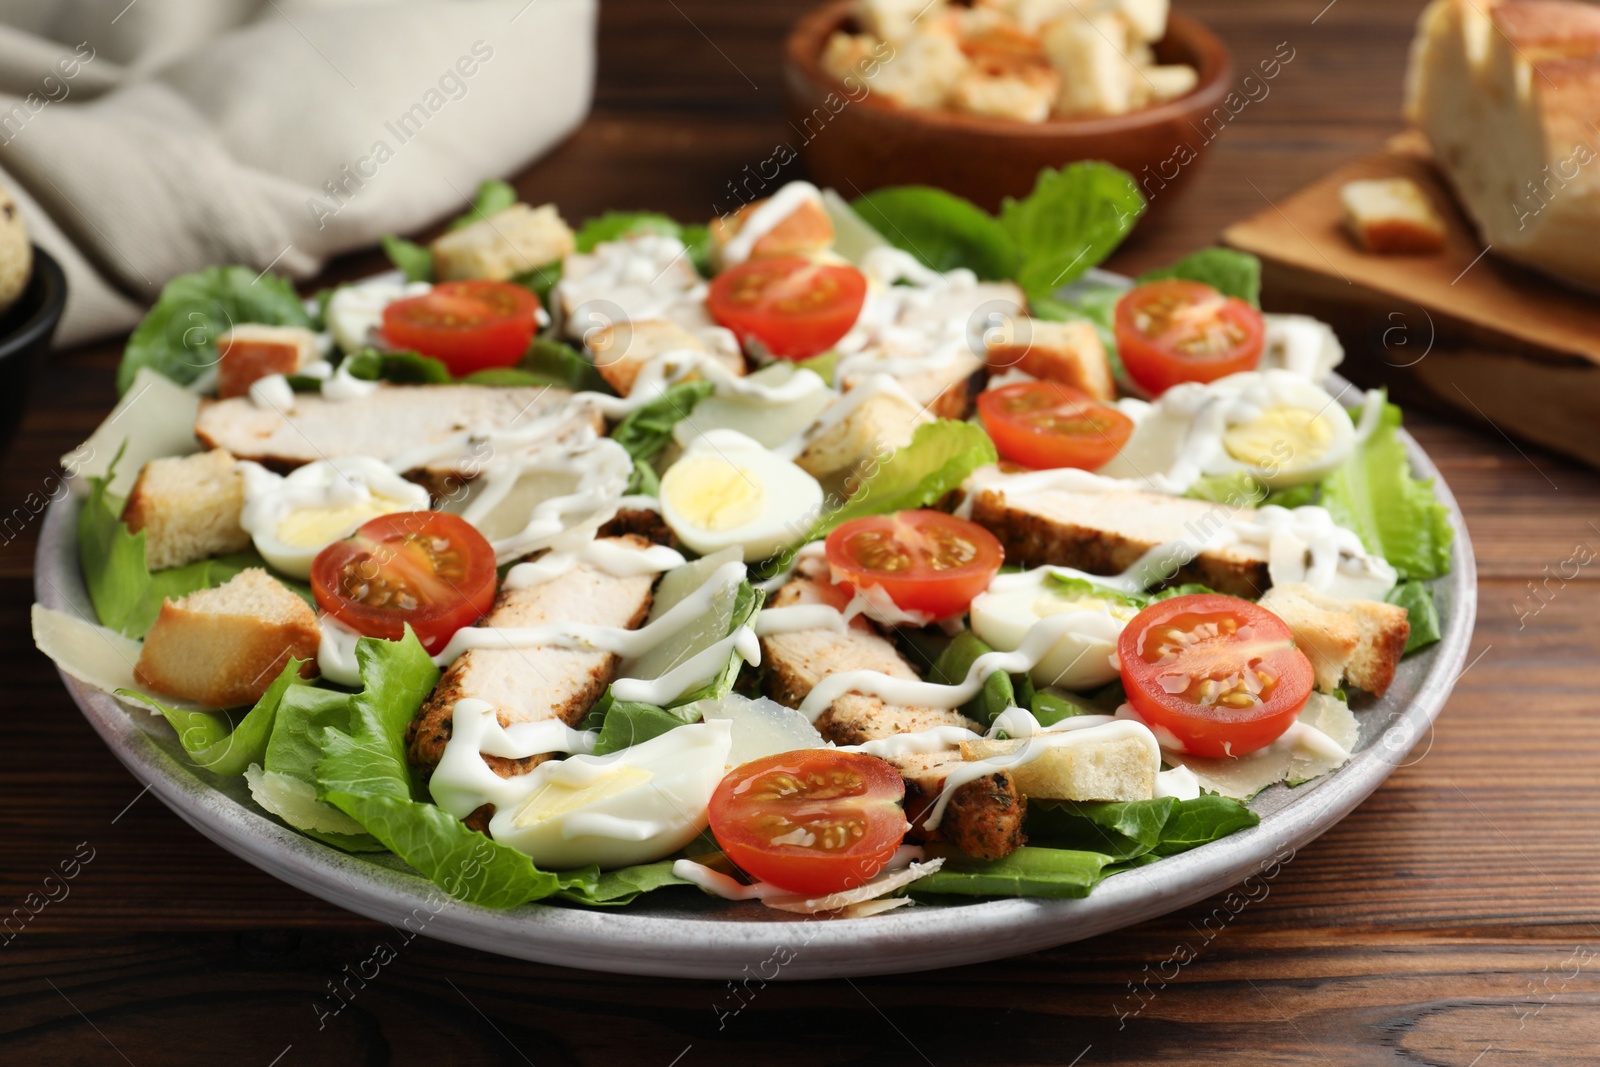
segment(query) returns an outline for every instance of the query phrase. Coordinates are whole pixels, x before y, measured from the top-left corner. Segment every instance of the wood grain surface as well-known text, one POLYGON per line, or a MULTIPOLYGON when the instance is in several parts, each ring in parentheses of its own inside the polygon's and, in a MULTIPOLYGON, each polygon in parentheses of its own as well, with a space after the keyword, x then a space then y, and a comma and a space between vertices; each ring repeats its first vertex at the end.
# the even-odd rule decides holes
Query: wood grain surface
MULTIPOLYGON (((0 912, 30 916, 20 934, 0 934, 0 1064, 681 1064, 877 1064, 1556 1065, 1600 1062, 1599 714, 1600 570, 1600 537, 1600 475, 1508 441, 1484 420, 1449 423, 1415 412, 1409 422, 1462 501, 1479 558, 1482 599, 1471 661, 1436 730, 1364 806, 1298 855, 1238 909, 1219 898, 1119 933, 1014 960, 913 976, 762 986, 601 976, 507 960, 397 933, 295 891, 219 850, 147 795, 98 742, 27 635, 37 494, 53 491, 57 457, 83 439, 112 404, 116 343, 55 355, 44 369, 25 426, 0 471, 0 503, 11 516, 0 552, 0 629, 6 672, 0 764, 0 912), (47 875, 74 870, 54 899, 40 907, 47 875)), ((600 83, 594 115, 569 143, 517 179, 524 196, 579 218, 609 207, 655 208, 688 218, 708 215, 729 181, 795 135, 783 119, 778 63, 784 29, 806 6, 790 0, 606 0, 602 11, 600 83)), ((1213 144, 1193 192, 1111 264, 1141 270, 1212 240, 1223 227, 1375 147, 1396 130, 1401 71, 1418 0, 1179 0, 1229 41, 1242 70, 1288 41, 1296 58, 1213 144)), ((373 269, 380 260, 367 254, 336 264, 330 278, 373 269)))

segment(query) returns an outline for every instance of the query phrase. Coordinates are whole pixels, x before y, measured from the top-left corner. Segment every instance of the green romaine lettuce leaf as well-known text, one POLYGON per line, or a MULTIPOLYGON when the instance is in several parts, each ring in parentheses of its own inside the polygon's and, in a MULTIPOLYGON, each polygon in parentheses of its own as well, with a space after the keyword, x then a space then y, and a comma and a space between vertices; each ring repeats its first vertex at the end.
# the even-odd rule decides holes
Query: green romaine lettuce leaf
POLYGON ((1160 841, 1151 852, 1159 856, 1174 855, 1257 825, 1261 818, 1240 801, 1216 795, 1203 795, 1195 799, 1180 801, 1163 829, 1160 841))
POLYGON ((182 747, 196 765, 219 775, 240 776, 250 764, 261 761, 267 748, 282 701, 289 688, 308 685, 299 673, 304 661, 291 658, 250 711, 233 725, 225 714, 175 709, 133 690, 119 690, 117 696, 144 704, 160 712, 177 734, 182 747))
POLYGON ((983 279, 996 280, 1013 278, 1023 259, 1015 238, 993 217, 965 199, 929 186, 902 186, 877 190, 858 199, 851 206, 869 225, 897 247, 913 255, 926 266, 942 272, 965 267, 983 279))
POLYGON ((809 537, 814 541, 843 523, 857 517, 931 506, 957 487, 977 468, 997 462, 995 447, 981 426, 956 420, 942 419, 918 426, 910 443, 894 452, 866 477, 849 501, 822 519, 809 537))
POLYGON ((1033 800, 1028 804, 1026 825, 1029 840, 1036 844, 1067 849, 1103 853, 1118 861, 1128 860, 1152 851, 1161 843, 1164 830, 1179 802, 1171 797, 1129 802, 1084 802, 1033 800))
POLYGON ((659 480, 652 462, 671 440, 674 427, 691 413, 696 405, 715 391, 713 384, 705 381, 687 381, 670 386, 660 396, 630 413, 614 429, 610 437, 626 450, 633 459, 635 469, 628 488, 629 493, 659 494, 659 480))
POLYGON ((381 238, 382 248, 394 267, 400 270, 408 282, 425 281, 431 282, 433 278, 432 254, 428 248, 417 243, 392 235, 386 235, 381 238))
POLYGON ((1261 264, 1258 258, 1250 254, 1227 248, 1213 247, 1196 252, 1167 267, 1151 271, 1139 276, 1139 283, 1171 278, 1201 282, 1214 288, 1223 294, 1243 300, 1256 307, 1260 307, 1261 264))
POLYGON ((1396 432, 1401 423, 1400 409, 1386 403, 1379 426, 1349 460, 1322 483, 1321 502, 1339 524, 1357 532, 1368 551, 1383 556, 1402 578, 1435 579, 1449 571, 1453 535, 1448 512, 1433 492, 1432 482, 1418 479, 1412 474, 1405 447, 1396 432))
POLYGON ((371 381, 386 381, 401 384, 448 384, 454 380, 443 361, 413 351, 383 352, 373 348, 367 348, 346 358, 349 374, 356 378, 371 381))
POLYGON ((1103 852, 1079 851, 1044 847, 1025 846, 1001 860, 979 861, 956 855, 948 857, 942 869, 915 882, 908 889, 912 895, 933 894, 1059 898, 1085 897, 1102 878, 1106 868, 1114 862, 1113 857, 1103 852))
POLYGON ((1385 598, 1388 603, 1406 608, 1410 631, 1404 654, 1434 644, 1442 638, 1442 625, 1431 588, 1424 582, 1412 579, 1400 582, 1385 598))
POLYGON ((378 840, 453 897, 487 907, 504 908, 548 897, 560 889, 594 890, 600 877, 596 868, 558 874, 539 870, 528 857, 486 837, 423 798, 406 760, 405 727, 437 681, 438 670, 409 629, 401 641, 360 640, 356 652, 364 689, 352 697, 348 730, 329 725, 323 729, 323 755, 316 765, 317 786, 324 799, 357 821, 378 840))
POLYGON ((1051 298, 1056 291, 1106 259, 1129 233, 1145 208, 1145 201, 1131 175, 1102 161, 1077 162, 1061 169, 1040 171, 1033 191, 1021 200, 1005 199, 998 221, 1022 255, 1021 266, 1013 276, 1031 300, 1051 298))
MULTIPOLYGON (((131 533, 120 519, 121 503, 106 490, 115 473, 115 460, 104 477, 89 478, 89 490, 78 518, 79 559, 86 586, 100 624, 131 637, 142 638, 158 616, 163 599, 181 597, 197 590, 219 586, 247 568, 267 566, 254 550, 226 555, 152 573, 146 565, 145 532, 131 533)), ((309 602, 313 602, 309 586, 278 579, 309 602)))
POLYGON ((513 206, 517 201, 516 189, 502 180, 486 179, 479 184, 470 208, 467 213, 453 220, 448 226, 452 230, 463 228, 513 206))
POLYGON ((293 286, 283 278, 241 266, 225 266, 179 275, 166 284, 154 305, 131 334, 117 373, 118 394, 126 392, 140 367, 148 367, 183 385, 192 382, 219 360, 215 340, 234 326, 249 323, 309 327, 312 322, 293 286))
POLYGON ((600 874, 596 882, 559 890, 555 898, 592 906, 621 906, 629 903, 644 893, 668 886, 693 884, 672 874, 672 869, 675 861, 669 858, 651 863, 632 866, 600 874))
POLYGON ((663 708, 639 702, 621 701, 610 701, 604 711, 599 737, 593 750, 593 755, 607 755, 645 742, 687 723, 685 719, 663 708))

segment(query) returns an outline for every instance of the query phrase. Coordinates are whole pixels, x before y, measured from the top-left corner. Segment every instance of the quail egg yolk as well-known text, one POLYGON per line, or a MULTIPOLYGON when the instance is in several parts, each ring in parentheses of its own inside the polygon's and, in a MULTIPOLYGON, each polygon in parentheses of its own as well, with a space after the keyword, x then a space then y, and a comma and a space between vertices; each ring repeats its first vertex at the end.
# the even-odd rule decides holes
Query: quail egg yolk
POLYGON ((743 468, 718 455, 687 456, 672 468, 663 483, 664 492, 670 493, 672 505, 684 520, 703 530, 719 532, 737 529, 755 521, 762 516, 765 493, 758 481, 743 468))
POLYGON ((1268 409, 1255 419, 1232 426, 1224 432, 1222 443, 1228 454, 1241 463, 1260 468, 1298 467, 1313 464, 1322 458, 1334 443, 1334 427, 1324 416, 1308 409, 1290 406, 1278 406, 1268 409))
POLYGON ((296 548, 316 548, 340 539, 370 519, 399 510, 405 506, 401 502, 379 497, 374 497, 365 503, 335 508, 305 508, 289 511, 278 524, 275 533, 276 538, 285 545, 296 548))

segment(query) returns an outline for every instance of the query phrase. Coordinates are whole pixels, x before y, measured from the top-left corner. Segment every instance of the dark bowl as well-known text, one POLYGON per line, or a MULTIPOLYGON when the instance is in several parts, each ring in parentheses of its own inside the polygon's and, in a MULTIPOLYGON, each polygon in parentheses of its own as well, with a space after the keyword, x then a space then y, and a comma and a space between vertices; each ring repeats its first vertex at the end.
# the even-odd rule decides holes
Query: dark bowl
POLYGON ((25 290, 0 319, 0 453, 4 452, 14 435, 25 408, 36 362, 46 352, 64 310, 67 292, 66 280, 60 265, 47 253, 34 244, 32 272, 25 290))
POLYGON ((923 184, 941 187, 994 211, 1005 196, 1022 197, 1031 191, 1039 170, 1081 160, 1105 160, 1133 174, 1154 212, 1165 207, 1192 179, 1211 138, 1205 121, 1221 110, 1233 79, 1233 62, 1224 43, 1200 23, 1176 10, 1170 12, 1167 35, 1153 48, 1160 62, 1191 64, 1198 73, 1197 87, 1185 96, 1122 115, 1030 123, 942 110, 906 108, 870 93, 851 103, 845 85, 821 69, 820 57, 828 37, 852 23, 856 0, 833 0, 799 20, 786 44, 785 75, 792 125, 806 137, 801 150, 817 183, 835 188, 848 197, 889 185, 923 184))

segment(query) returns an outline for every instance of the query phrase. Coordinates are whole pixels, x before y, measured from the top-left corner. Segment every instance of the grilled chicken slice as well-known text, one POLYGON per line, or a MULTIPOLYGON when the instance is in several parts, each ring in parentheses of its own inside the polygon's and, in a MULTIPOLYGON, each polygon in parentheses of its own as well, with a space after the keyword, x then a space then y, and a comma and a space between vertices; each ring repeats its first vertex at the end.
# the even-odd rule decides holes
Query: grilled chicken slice
MULTIPOLYGON (((614 680, 620 657, 608 652, 535 647, 514 649, 472 649, 461 655, 444 673, 430 697, 423 704, 408 731, 408 752, 413 763, 429 770, 437 764, 451 735, 453 710, 458 701, 472 696, 494 704, 501 725, 558 718, 574 726, 614 680)), ((479 625, 498 627, 532 627, 558 622, 583 623, 633 629, 641 625, 651 608, 653 576, 616 577, 580 564, 557 578, 531 587, 502 590, 492 610, 479 625)), ((546 759, 546 754, 517 759, 486 756, 485 761, 503 778, 525 773, 546 759)), ((645 540, 631 536, 620 539, 643 548, 645 540)))
POLYGON ((1254 599, 1270 587, 1266 546, 1241 541, 1223 544, 1217 534, 1232 521, 1251 509, 1133 490, 1090 492, 1048 489, 1009 498, 1002 487, 978 489, 970 517, 1001 540, 1007 562, 1025 566, 1058 565, 1104 575, 1116 574, 1132 566, 1148 549, 1177 540, 1203 545, 1209 537, 1213 541, 1176 573, 1175 580, 1198 582, 1224 593, 1254 599))
POLYGON ((466 385, 383 385, 368 396, 339 401, 326 400, 318 393, 297 393, 294 406, 286 411, 253 403, 248 397, 203 402, 195 426, 195 436, 209 448, 224 447, 237 458, 252 460, 281 472, 318 460, 357 455, 388 461, 437 449, 439 454, 424 458, 410 476, 437 492, 452 481, 469 480, 487 463, 487 446, 467 440, 466 434, 527 431, 528 443, 517 445, 516 451, 530 451, 604 430, 603 419, 592 411, 561 417, 558 410, 572 394, 564 389, 523 387, 502 388, 466 385))
MULTIPOLYGON (((940 753, 903 755, 889 760, 907 782, 906 808, 912 827, 911 840, 943 840, 980 859, 996 859, 1014 852, 1024 841, 1021 831, 1024 803, 1008 773, 998 772, 963 785, 954 792, 940 825, 929 832, 922 824, 944 784, 946 765, 962 761, 959 752, 952 749, 940 753)), ((828 675, 855 670, 871 670, 912 681, 919 677, 888 639, 866 625, 851 625, 843 635, 830 630, 811 630, 769 635, 761 639, 769 697, 796 708, 816 684, 828 675)), ((841 744, 856 744, 944 726, 978 729, 976 724, 955 710, 894 705, 870 695, 849 692, 837 700, 815 723, 825 739, 841 744)), ((773 607, 826 602, 815 580, 797 576, 780 589, 773 601, 773 607)))

